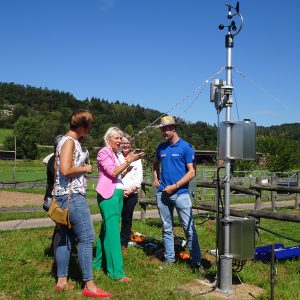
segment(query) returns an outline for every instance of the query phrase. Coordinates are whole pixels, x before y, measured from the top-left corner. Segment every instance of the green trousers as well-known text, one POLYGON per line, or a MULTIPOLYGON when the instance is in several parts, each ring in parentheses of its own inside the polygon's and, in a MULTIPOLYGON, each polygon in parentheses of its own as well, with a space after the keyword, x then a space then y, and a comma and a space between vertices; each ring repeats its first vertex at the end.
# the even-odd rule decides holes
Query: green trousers
POLYGON ((100 234, 96 242, 96 256, 93 262, 93 268, 97 270, 103 269, 108 275, 111 279, 117 280, 125 277, 124 267, 120 239, 120 221, 123 204, 123 190, 119 189, 116 189, 112 197, 108 199, 101 198, 101 195, 97 194, 98 203, 102 217, 102 222, 101 227, 100 234))

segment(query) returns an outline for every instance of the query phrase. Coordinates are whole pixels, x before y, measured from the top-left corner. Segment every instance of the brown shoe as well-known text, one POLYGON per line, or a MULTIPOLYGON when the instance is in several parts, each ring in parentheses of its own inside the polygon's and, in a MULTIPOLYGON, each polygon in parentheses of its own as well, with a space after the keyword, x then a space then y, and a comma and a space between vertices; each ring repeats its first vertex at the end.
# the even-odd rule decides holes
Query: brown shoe
POLYGON ((122 254, 125 255, 127 254, 128 248, 124 246, 122 246, 122 254))

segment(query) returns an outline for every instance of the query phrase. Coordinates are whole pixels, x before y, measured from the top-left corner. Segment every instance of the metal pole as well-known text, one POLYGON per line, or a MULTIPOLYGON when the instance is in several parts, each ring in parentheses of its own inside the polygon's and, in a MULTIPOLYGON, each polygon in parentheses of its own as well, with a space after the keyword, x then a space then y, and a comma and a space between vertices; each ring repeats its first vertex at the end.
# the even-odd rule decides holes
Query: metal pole
POLYGON ((271 300, 274 300, 274 294, 275 278, 275 265, 274 250, 275 252, 274 247, 274 243, 272 246, 271 258, 270 271, 270 277, 271 293, 271 300))
POLYGON ((234 36, 235 36, 241 31, 243 24, 243 19, 239 12, 239 1, 234 8, 231 4, 226 4, 228 11, 227 19, 232 21, 227 25, 220 24, 218 29, 222 30, 226 27, 228 31, 225 37, 226 59, 226 85, 219 81, 214 83, 211 89, 211 96, 210 101, 215 103, 218 113, 226 106, 226 113, 224 125, 225 125, 225 151, 223 152, 225 167, 224 190, 224 212, 223 217, 220 221, 221 228, 223 236, 223 243, 217 271, 218 281, 218 287, 221 292, 228 293, 232 292, 232 267, 233 259, 230 253, 230 227, 232 221, 230 217, 230 194, 231 158, 231 144, 232 140, 231 131, 232 126, 231 115, 231 110, 233 101, 232 98, 232 92, 233 88, 232 83, 232 52, 234 36), (240 25, 238 29, 234 20, 232 20, 235 17, 239 17, 240 21, 240 25), (232 14, 232 9, 235 10, 236 14, 232 14))
MULTIPOLYGON (((226 106, 226 116, 225 120, 226 126, 226 132, 225 155, 225 181, 224 188, 225 192, 224 207, 224 217, 222 221, 223 234, 224 238, 223 249, 223 255, 220 256, 220 272, 219 289, 223 292, 227 293, 231 292, 232 288, 232 257, 230 254, 230 171, 231 167, 230 163, 231 129, 231 114, 232 98, 230 94, 227 96, 229 97, 226 106)), ((227 50, 226 75, 226 86, 232 86, 232 56, 233 38, 231 34, 227 34, 225 38, 225 45, 227 50)))
POLYGON ((14 162, 13 177, 13 181, 16 181, 16 136, 14 136, 14 162))

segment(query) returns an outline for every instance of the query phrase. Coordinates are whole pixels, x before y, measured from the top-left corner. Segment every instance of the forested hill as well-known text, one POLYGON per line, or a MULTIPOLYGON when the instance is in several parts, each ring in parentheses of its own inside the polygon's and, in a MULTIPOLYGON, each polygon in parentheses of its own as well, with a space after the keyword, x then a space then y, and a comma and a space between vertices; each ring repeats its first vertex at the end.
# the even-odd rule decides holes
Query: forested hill
MULTIPOLYGON (((70 93, 27 86, 11 83, 0 83, 0 124, 1 128, 16 128, 21 119, 24 122, 25 117, 29 122, 34 123, 34 130, 38 144, 51 145, 56 135, 66 131, 68 124, 68 119, 72 111, 79 108, 89 109, 95 115, 95 122, 89 138, 87 142, 91 145, 102 145, 102 137, 109 126, 116 126, 131 134, 136 134, 162 115, 159 111, 142 107, 139 105, 129 105, 118 101, 114 102, 110 102, 104 99, 94 98, 82 100, 78 100, 70 93)), ((179 120, 182 125, 181 129, 181 134, 195 146, 204 149, 208 149, 214 147, 216 139, 216 127, 202 122, 190 124, 183 120, 179 120)), ((156 131, 153 127, 149 131, 156 131)))
MULTIPOLYGON (((0 83, 0 124, 1 128, 12 128, 16 129, 21 124, 31 124, 34 128, 37 143, 47 145, 52 144, 55 136, 63 132, 67 129, 67 124, 68 118, 72 111, 79 108, 89 109, 94 114, 95 118, 94 126, 91 132, 90 145, 102 145, 102 137, 108 127, 113 126, 117 126, 131 134, 136 134, 159 117, 163 113, 156 110, 141 107, 140 105, 129 105, 125 103, 115 102, 110 102, 104 99, 94 98, 82 100, 76 99, 71 93, 32 87, 11 83, 0 83)), ((180 130, 182 136, 199 149, 214 149, 216 141, 216 126, 210 125, 204 122, 188 123, 183 120, 179 120, 181 124, 180 130)), ((300 123, 258 128, 258 133, 266 135, 270 134, 283 136, 286 138, 300 141, 300 123)))
POLYGON ((292 123, 290 124, 275 125, 268 127, 258 127, 258 134, 261 135, 274 135, 287 138, 296 141, 300 141, 300 123, 292 123))

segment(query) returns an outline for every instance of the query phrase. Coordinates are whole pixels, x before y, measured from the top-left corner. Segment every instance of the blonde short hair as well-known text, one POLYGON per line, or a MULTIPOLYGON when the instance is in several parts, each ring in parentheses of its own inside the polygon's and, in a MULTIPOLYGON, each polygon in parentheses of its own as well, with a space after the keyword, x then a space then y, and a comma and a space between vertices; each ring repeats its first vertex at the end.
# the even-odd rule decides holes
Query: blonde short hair
POLYGON ((120 133, 122 136, 123 138, 123 132, 117 127, 110 127, 106 132, 103 138, 104 140, 105 145, 108 146, 109 146, 109 138, 115 134, 116 133, 120 133))

